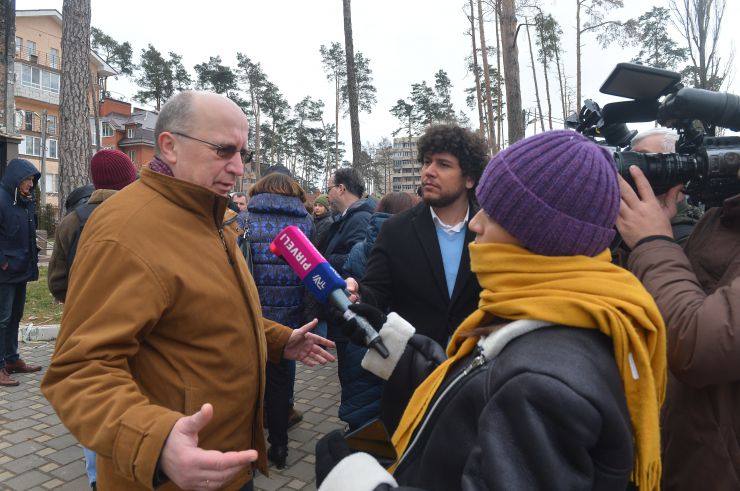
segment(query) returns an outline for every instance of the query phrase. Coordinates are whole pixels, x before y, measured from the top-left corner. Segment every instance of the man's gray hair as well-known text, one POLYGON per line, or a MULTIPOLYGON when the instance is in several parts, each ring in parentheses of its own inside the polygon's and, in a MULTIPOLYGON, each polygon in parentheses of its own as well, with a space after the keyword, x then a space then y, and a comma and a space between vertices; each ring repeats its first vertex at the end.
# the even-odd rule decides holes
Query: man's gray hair
POLYGON ((639 133, 631 140, 631 147, 633 147, 646 138, 655 135, 663 135, 662 144, 662 153, 676 153, 676 143, 679 138, 678 134, 673 130, 666 128, 651 128, 653 129, 646 130, 639 133))
POLYGON ((178 132, 187 133, 190 128, 189 124, 192 119, 193 107, 193 103, 195 96, 195 91, 184 91, 178 93, 169 99, 163 106, 158 116, 154 131, 155 155, 160 153, 158 138, 162 132, 178 132))

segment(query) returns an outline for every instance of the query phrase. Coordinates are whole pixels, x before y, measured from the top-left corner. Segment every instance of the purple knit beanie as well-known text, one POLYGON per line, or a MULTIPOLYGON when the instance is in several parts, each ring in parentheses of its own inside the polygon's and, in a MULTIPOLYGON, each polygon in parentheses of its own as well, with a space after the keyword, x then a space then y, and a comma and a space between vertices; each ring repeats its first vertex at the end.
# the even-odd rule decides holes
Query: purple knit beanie
POLYGON ((96 189, 100 189, 119 190, 136 180, 136 168, 129 157, 124 153, 118 150, 112 149, 104 149, 97 152, 92 158, 90 164, 90 171, 92 180, 96 189))
POLYGON ((615 235, 614 227, 620 204, 620 197, 617 174, 610 152, 572 130, 555 130, 538 134, 520 141, 495 155, 485 169, 476 189, 477 200, 486 213, 529 250, 537 254, 549 256, 597 255, 607 248, 615 235))

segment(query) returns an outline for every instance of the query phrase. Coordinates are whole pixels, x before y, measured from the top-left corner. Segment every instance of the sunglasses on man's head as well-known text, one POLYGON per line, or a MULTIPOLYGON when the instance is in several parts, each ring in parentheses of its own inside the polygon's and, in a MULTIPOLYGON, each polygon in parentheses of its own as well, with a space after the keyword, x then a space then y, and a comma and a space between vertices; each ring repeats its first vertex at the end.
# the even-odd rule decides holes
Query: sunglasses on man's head
POLYGON ((187 138, 207 145, 214 149, 218 157, 227 160, 232 158, 236 153, 240 153, 243 164, 251 162, 254 154, 255 153, 244 148, 239 149, 234 145, 221 145, 210 142, 179 132, 174 132, 173 130, 172 134, 187 138))

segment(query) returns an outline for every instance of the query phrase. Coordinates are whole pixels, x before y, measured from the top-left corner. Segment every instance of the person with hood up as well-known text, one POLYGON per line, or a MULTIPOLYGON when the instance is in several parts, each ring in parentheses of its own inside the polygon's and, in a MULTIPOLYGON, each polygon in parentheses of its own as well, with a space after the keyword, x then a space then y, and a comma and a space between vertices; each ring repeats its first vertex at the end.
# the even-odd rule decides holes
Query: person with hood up
POLYGON ((38 280, 38 251, 36 243, 36 219, 33 190, 37 185, 41 175, 30 161, 22 159, 13 159, 9 163, 0 183, 0 386, 16 386, 20 383, 9 375, 16 373, 29 373, 41 370, 41 366, 31 366, 21 359, 18 350, 18 332, 24 309, 27 282, 38 280))

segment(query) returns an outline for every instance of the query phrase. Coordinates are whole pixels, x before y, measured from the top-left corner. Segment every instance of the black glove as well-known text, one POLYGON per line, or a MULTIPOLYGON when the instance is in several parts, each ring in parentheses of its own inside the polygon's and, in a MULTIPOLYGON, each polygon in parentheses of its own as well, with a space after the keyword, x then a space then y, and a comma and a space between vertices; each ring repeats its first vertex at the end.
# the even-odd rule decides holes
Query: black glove
POLYGON ((320 487, 325 478, 336 465, 344 458, 348 456, 352 453, 344 438, 344 433, 340 430, 335 430, 323 436, 317 443, 315 452, 316 458, 315 468, 317 481, 316 486, 320 487))
MULTIPOLYGON (((378 333, 387 320, 386 315, 380 310, 368 304, 357 303, 349 306, 349 310, 365 318, 378 333)), ((349 338, 356 344, 360 346, 365 346, 365 340, 363 332, 358 328, 357 323, 354 319, 344 321, 341 325, 342 333, 349 338)))

